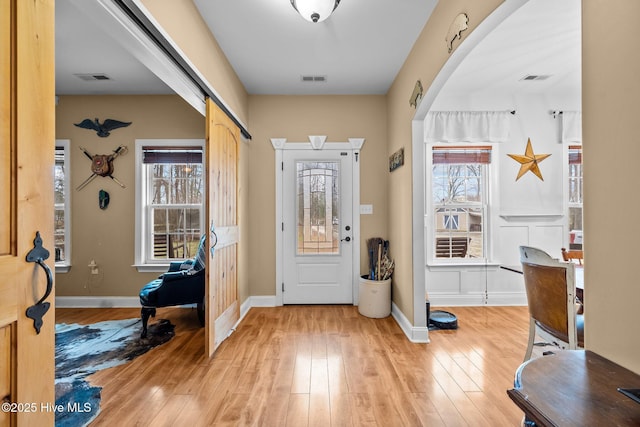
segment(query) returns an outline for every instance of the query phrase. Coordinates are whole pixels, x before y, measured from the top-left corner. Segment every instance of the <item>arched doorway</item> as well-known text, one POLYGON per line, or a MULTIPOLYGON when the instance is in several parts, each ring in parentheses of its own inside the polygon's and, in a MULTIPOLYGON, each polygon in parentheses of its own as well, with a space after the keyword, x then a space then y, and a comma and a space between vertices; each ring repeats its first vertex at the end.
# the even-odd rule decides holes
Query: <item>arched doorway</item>
MULTIPOLYGON (((426 311, 424 300, 426 293, 429 289, 426 267, 427 262, 426 251, 427 243, 425 229, 425 195, 430 193, 425 187, 425 172, 424 119, 429 111, 433 108, 446 108, 450 106, 442 102, 438 103, 438 99, 447 88, 448 83, 457 72, 464 68, 464 62, 471 57, 473 52, 482 50, 481 46, 498 27, 504 22, 511 19, 521 19, 516 12, 522 8, 523 13, 527 8, 533 10, 534 6, 544 6, 545 1, 523 1, 505 2, 505 3, 479 25, 473 32, 469 34, 452 54, 449 59, 428 89, 416 112, 413 123, 413 151, 412 155, 413 173, 413 214, 414 240, 413 244, 414 292, 414 326, 422 326, 420 322, 426 322, 426 311)), ((540 17, 533 14, 528 10, 529 19, 537 23, 537 28, 540 27, 540 17)), ((475 94, 469 94, 469 104, 466 109, 475 109, 472 98, 475 94)), ((531 53, 528 46, 523 45, 520 55, 524 52, 531 53)), ((527 26, 521 26, 522 34, 527 34, 527 26)), ((535 32, 529 31, 530 37, 540 37, 535 32)), ((476 77, 467 73, 467 78, 472 79, 476 77)), ((486 59, 499 61, 492 56, 486 59)), ((559 44, 564 45, 566 40, 562 40, 559 44)), ((475 70, 478 70, 478 65, 474 64, 475 70)), ((543 21, 545 26, 551 23, 543 21)), ((487 109, 502 109, 496 107, 487 109)), ((554 49, 553 45, 548 49, 554 49)), ((504 149, 502 154, 507 153, 504 149)), ((498 257, 494 256, 496 262, 498 257)))

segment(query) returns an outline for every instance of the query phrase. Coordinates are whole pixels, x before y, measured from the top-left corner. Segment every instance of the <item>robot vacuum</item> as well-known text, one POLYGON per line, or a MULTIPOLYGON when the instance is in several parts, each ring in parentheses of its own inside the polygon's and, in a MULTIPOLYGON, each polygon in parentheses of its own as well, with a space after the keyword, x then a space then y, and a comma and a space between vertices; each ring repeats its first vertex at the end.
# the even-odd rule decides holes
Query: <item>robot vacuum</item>
POLYGON ((429 302, 427 302, 427 327, 435 329, 457 329, 458 327, 457 317, 453 314, 449 312, 441 310, 435 310, 431 311, 430 308, 429 302))

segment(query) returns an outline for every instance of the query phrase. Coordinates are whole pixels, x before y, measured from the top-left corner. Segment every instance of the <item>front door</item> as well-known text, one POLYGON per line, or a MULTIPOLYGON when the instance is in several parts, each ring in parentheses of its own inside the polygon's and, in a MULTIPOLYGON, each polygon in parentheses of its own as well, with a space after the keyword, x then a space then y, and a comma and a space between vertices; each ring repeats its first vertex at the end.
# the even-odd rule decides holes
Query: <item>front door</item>
POLYGON ((283 154, 283 206, 283 304, 332 304, 353 303, 353 208, 352 193, 353 177, 352 172, 353 152, 349 150, 324 149, 319 151, 311 150, 285 150, 283 154))
POLYGON ((50 270, 54 264, 53 215, 53 182, 55 135, 54 99, 55 95, 54 60, 54 1, 0 0, 0 351, 0 399, 2 403, 0 414, 0 425, 50 426, 54 424, 54 413, 50 405, 54 404, 54 291, 50 292, 36 311, 44 312, 38 334, 31 318, 27 317, 27 310, 45 296, 48 285, 53 286, 50 270), (40 263, 26 261, 39 230, 43 247, 50 251, 50 257, 43 251, 36 252, 32 259, 40 263))

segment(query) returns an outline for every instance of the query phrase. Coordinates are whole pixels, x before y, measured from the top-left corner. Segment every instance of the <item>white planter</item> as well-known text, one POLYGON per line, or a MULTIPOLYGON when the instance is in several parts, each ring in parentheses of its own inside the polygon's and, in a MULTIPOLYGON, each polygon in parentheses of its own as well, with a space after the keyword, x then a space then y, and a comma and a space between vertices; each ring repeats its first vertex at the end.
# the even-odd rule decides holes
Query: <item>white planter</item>
POLYGON ((389 316, 391 312, 391 279, 381 281, 377 281, 366 279, 365 277, 360 277, 359 288, 359 303, 358 307, 359 313, 366 317, 375 318, 383 318, 389 316))

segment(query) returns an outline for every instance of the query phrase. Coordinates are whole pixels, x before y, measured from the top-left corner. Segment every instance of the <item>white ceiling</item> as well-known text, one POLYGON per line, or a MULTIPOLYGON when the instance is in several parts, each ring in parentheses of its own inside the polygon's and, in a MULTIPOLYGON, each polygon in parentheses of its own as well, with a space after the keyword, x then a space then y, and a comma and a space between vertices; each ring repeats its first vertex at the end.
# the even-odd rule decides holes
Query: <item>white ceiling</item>
POLYGON ((71 0, 55 0, 55 51, 56 95, 155 94, 170 94, 174 92, 98 26, 93 20, 74 6, 71 0), (101 80, 83 81, 74 74, 106 74, 111 80, 101 80))
MULTIPOLYGON (((250 94, 383 94, 387 91, 434 7, 437 0, 343 0, 328 21, 316 24, 305 21, 293 9, 289 0, 193 0, 211 29, 234 69, 250 94), (305 83, 300 80, 302 75, 325 76, 326 82, 305 83)), ((448 89, 463 92, 504 90, 511 91, 580 90, 580 0, 531 0, 484 40, 464 61, 447 84, 448 89), (522 83, 521 78, 529 74, 552 75, 548 80, 522 83)), ((67 0, 56 0, 56 91, 57 95, 74 94, 159 94, 172 93, 170 89, 88 18, 67 0), (73 74, 107 74, 112 80, 85 82, 73 74)))
POLYGON ((435 6, 437 0, 343 0, 330 18, 320 23, 311 23, 303 19, 292 7, 289 0, 212 0, 194 0, 196 5, 248 92, 252 94, 385 94, 392 83, 435 6), (302 75, 326 76, 326 82, 301 82, 302 75))
POLYGON ((479 93, 550 93, 561 96, 581 96, 581 0, 530 0, 497 27, 474 49, 468 55, 447 82, 444 88, 449 94, 468 95, 479 93), (522 80, 527 75, 550 76, 543 80, 522 80))

